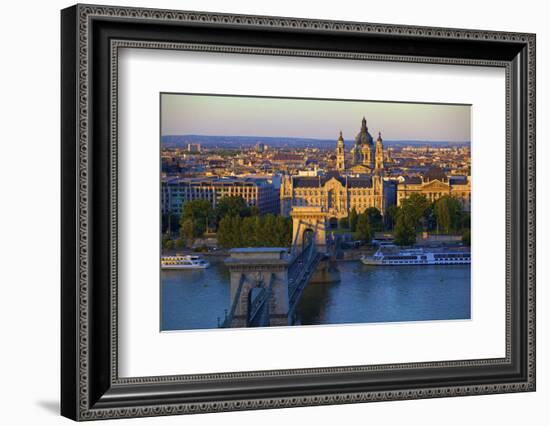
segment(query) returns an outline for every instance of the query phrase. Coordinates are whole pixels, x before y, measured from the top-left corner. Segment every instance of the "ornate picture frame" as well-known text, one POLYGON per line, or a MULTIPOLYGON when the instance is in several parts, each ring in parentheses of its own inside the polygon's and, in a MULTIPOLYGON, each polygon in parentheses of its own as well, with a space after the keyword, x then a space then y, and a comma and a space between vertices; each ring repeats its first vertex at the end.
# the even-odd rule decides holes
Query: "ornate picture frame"
POLYGON ((531 391, 535 391, 535 34, 315 20, 87 5, 77 5, 61 11, 62 91, 61 151, 62 171, 62 230, 61 335, 62 339, 61 414, 75 420, 85 420, 257 409, 531 391), (117 172, 117 126, 118 50, 123 47, 341 59, 498 67, 506 71, 506 356, 502 358, 395 364, 359 365, 301 369, 122 378, 118 375, 117 210, 118 195, 117 172))

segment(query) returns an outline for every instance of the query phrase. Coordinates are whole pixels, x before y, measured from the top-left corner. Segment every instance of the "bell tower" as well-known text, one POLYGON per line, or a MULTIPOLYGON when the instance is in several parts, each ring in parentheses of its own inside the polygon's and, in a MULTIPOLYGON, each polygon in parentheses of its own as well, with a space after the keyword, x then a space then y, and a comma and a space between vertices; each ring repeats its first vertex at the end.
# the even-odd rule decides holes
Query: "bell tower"
POLYGON ((336 166, 337 170, 341 172, 345 171, 346 167, 345 160, 345 145, 344 140, 342 135, 342 131, 340 131, 339 137, 337 141, 336 152, 336 166))

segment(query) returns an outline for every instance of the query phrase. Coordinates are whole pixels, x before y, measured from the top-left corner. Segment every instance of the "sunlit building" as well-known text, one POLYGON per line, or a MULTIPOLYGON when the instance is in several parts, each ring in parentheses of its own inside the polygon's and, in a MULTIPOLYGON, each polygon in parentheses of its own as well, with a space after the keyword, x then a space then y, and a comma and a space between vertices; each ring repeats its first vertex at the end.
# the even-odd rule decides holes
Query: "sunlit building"
POLYGON ((277 214, 279 210, 279 200, 278 193, 272 181, 266 179, 254 178, 174 178, 163 181, 161 187, 161 210, 163 214, 170 212, 176 215, 181 215, 183 205, 188 201, 200 199, 208 200, 214 208, 222 197, 241 196, 249 206, 256 206, 261 214, 270 213, 277 214))
POLYGON ((465 211, 470 211, 471 205, 471 184, 469 176, 447 176, 440 167, 431 167, 424 175, 404 178, 397 186, 397 205, 400 206, 403 200, 413 194, 422 194, 431 202, 435 201, 445 195, 450 195, 455 197, 460 201, 462 206, 465 211))
POLYGON ((354 176, 344 176, 337 173, 329 173, 323 176, 312 177, 308 176, 283 176, 281 187, 281 212, 282 216, 288 216, 294 206, 315 206, 322 207, 324 211, 328 213, 329 219, 337 219, 347 217, 351 209, 355 208, 358 213, 364 212, 368 207, 376 207, 383 214, 391 203, 389 187, 392 182, 387 182, 380 176, 375 175, 358 177, 354 176))

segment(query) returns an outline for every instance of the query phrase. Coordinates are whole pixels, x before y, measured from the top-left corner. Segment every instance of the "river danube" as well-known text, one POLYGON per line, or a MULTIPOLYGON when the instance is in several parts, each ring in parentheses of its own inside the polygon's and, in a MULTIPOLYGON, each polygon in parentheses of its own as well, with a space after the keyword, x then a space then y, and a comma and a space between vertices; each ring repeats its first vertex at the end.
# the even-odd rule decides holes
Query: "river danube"
MULTIPOLYGON (((469 319, 471 314, 470 265, 404 266, 366 266, 357 261, 338 261, 341 278, 339 282, 324 284, 309 284, 305 290, 297 310, 297 324, 308 325, 410 321, 461 319, 469 319)), ((230 305, 229 286, 229 272, 223 263, 214 263, 206 270, 169 271, 163 270, 161 274, 161 330, 183 330, 216 328, 230 305)))

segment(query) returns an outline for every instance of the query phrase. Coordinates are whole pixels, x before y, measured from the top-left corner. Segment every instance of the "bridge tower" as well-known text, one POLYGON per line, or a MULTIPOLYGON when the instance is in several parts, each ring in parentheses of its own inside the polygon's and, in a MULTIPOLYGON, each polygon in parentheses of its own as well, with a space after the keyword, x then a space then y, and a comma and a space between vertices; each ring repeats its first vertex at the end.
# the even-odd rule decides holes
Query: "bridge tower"
POLYGON ((230 257, 225 262, 230 272, 230 291, 231 309, 224 322, 223 327, 247 327, 257 325, 268 326, 289 326, 289 302, 288 273, 289 261, 286 248, 259 247, 257 248, 237 248, 230 250, 230 257))
POLYGON ((308 242, 306 238, 311 237, 315 238, 314 242, 320 252, 326 251, 327 242, 327 214, 322 207, 310 206, 305 207, 293 207, 290 213, 293 221, 293 226, 292 249, 300 252, 308 242))

